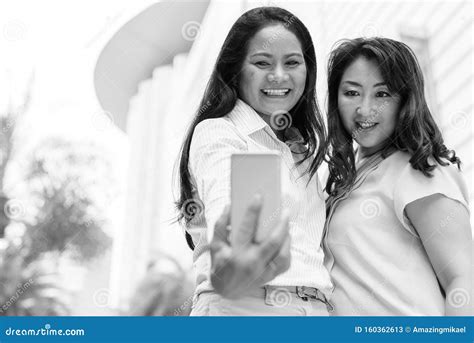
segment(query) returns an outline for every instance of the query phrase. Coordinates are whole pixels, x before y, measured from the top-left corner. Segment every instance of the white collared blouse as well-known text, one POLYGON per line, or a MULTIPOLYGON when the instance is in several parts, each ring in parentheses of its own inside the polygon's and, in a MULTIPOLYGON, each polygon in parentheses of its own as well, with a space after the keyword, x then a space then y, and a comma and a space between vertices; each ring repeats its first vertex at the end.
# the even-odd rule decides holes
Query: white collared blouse
POLYGON ((204 212, 195 216, 186 229, 193 239, 195 245, 194 256, 194 266, 196 277, 196 296, 204 291, 213 291, 210 281, 211 262, 208 242, 212 239, 215 223, 223 211, 226 205, 230 204, 230 158, 232 153, 253 152, 262 153, 276 151, 280 153, 285 166, 283 176, 287 178, 287 189, 285 202, 290 208, 291 264, 289 269, 267 284, 275 286, 304 286, 318 288, 329 297, 332 287, 328 271, 323 264, 324 256, 321 244, 325 219, 325 204, 320 183, 317 173, 308 184, 309 175, 305 172, 310 164, 309 159, 296 168, 295 163, 301 155, 293 154, 288 145, 278 139, 272 130, 251 106, 239 99, 231 112, 224 117, 204 120, 196 126, 190 149, 190 170, 196 190, 195 197, 204 204, 204 212))

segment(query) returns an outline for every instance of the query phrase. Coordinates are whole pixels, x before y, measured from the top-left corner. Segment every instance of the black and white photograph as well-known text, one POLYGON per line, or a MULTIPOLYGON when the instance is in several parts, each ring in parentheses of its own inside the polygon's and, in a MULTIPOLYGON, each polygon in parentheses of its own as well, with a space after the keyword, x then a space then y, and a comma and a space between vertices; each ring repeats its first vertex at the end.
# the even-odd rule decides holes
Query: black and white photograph
POLYGON ((137 0, 100 0, 95 2, 10 0, 0 3, 0 316, 189 317, 280 316, 286 317, 473 316, 473 221, 470 214, 473 198, 473 50, 473 1, 317 0, 258 1, 246 0, 137 0))

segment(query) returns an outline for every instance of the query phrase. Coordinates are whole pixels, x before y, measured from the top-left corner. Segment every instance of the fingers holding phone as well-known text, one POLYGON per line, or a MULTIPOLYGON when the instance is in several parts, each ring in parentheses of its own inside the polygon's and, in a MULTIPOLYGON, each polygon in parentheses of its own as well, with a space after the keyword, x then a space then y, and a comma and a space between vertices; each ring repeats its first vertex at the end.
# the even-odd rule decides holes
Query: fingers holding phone
POLYGON ((255 202, 247 208, 244 216, 245 220, 241 224, 242 228, 237 229, 235 239, 246 243, 246 249, 233 247, 229 239, 227 227, 230 222, 230 212, 228 208, 224 211, 215 226, 215 232, 211 244, 211 260, 212 266, 211 281, 214 288, 219 294, 229 298, 237 298, 253 288, 262 286, 270 281, 278 275, 286 271, 291 263, 290 251, 289 216, 287 211, 283 211, 282 218, 268 237, 264 238, 262 242, 249 241, 248 237, 253 236, 258 227, 258 220, 261 215, 263 201, 260 203, 257 196, 255 202))

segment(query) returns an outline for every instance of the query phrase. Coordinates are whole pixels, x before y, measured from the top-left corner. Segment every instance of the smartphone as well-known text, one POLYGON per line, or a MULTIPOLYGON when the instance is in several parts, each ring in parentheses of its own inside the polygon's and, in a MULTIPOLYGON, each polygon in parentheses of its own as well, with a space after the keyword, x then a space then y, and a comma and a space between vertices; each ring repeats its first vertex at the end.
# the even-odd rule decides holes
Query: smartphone
POLYGON ((263 204, 259 219, 259 223, 255 238, 257 242, 262 241, 277 224, 279 222, 281 214, 281 166, 282 162, 281 155, 277 152, 273 153, 253 153, 231 154, 231 242, 235 247, 236 243, 234 237, 242 222, 247 209, 250 205, 256 193, 258 193, 262 196, 263 204))

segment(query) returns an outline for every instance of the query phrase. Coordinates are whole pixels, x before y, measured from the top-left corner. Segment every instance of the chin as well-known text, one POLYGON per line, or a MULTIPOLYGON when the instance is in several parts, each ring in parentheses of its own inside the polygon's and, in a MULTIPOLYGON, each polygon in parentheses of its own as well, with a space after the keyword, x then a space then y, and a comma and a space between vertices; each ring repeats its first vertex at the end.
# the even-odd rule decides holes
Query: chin
POLYGON ((382 146, 383 145, 379 142, 372 144, 362 144, 364 145, 359 144, 361 147, 367 150, 372 150, 376 151, 380 149, 382 146))
POLYGON ((278 111, 287 111, 286 108, 278 107, 270 108, 266 107, 265 109, 262 109, 262 111, 258 111, 261 113, 265 115, 270 116, 274 113, 278 111))
POLYGON ((360 147, 364 149, 371 149, 373 148, 378 145, 376 144, 372 144, 368 142, 357 142, 360 147))
POLYGON ((272 108, 271 113, 277 112, 278 111, 282 111, 289 112, 292 108, 294 106, 290 106, 286 105, 284 106, 275 106, 272 108))

